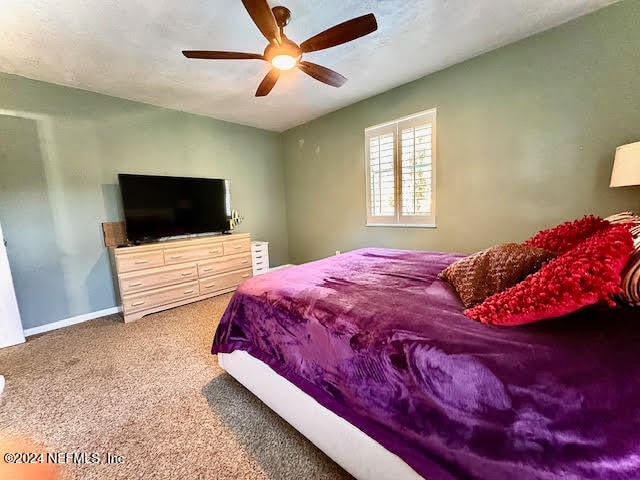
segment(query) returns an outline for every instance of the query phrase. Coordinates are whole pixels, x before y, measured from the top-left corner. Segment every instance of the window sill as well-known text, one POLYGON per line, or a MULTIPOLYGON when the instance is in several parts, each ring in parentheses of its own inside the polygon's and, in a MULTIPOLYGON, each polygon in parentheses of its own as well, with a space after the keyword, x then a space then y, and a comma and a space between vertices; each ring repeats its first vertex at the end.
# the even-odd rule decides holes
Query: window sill
POLYGON ((366 227, 390 227, 413 228, 437 228, 435 224, 408 224, 386 223, 366 223, 366 227))

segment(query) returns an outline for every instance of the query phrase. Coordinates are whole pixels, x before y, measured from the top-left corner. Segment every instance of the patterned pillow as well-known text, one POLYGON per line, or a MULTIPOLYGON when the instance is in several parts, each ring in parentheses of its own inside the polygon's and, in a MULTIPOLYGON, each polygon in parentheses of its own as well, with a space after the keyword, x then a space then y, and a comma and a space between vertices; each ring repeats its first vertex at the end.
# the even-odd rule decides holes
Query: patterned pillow
POLYGON ((630 212, 624 212, 606 218, 606 220, 613 224, 627 224, 633 237, 635 250, 630 259, 621 273, 623 292, 616 298, 623 304, 634 306, 640 306, 640 216, 630 212))
POLYGON ((597 232, 607 227, 610 223, 601 218, 592 215, 588 215, 578 220, 562 223, 553 228, 540 231, 533 237, 525 242, 524 245, 541 248, 561 255, 571 250, 581 242, 597 232))
POLYGON ((504 290, 522 281, 530 274, 540 269, 543 263, 555 257, 555 254, 542 249, 514 243, 494 246, 464 258, 452 264, 440 273, 439 277, 452 285, 456 291, 465 307, 469 308, 483 301, 488 297, 504 290))
POLYGON ((519 325, 564 315, 578 310, 583 307, 603 301, 614 307, 611 295, 622 293, 620 273, 629 259, 634 248, 631 233, 626 225, 611 225, 604 230, 597 232, 570 251, 544 265, 540 270, 513 287, 487 298, 483 303, 465 311, 466 316, 482 322, 499 325, 519 325))

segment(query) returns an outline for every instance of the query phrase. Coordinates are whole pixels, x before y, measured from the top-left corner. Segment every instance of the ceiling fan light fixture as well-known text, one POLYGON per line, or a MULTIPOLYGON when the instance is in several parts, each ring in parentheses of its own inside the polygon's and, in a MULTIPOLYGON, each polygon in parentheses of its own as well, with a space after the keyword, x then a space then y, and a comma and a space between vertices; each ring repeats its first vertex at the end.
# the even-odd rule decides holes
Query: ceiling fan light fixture
POLYGON ((256 90, 255 97, 262 97, 270 93, 282 73, 297 67, 300 71, 325 84, 335 87, 340 87, 347 81, 346 77, 330 69, 317 64, 302 60, 302 56, 307 53, 326 49, 347 43, 377 30, 377 22, 373 13, 353 18, 329 28, 298 44, 285 36, 284 29, 291 17, 290 9, 282 6, 270 7, 268 0, 240 0, 256 26, 268 41, 263 54, 221 51, 183 50, 183 55, 188 58, 237 60, 238 59, 255 59, 267 62, 272 66, 256 90))
POLYGON ((286 54, 279 54, 274 56, 271 60, 272 65, 280 70, 289 70, 293 68, 297 63, 297 59, 290 55, 286 54))

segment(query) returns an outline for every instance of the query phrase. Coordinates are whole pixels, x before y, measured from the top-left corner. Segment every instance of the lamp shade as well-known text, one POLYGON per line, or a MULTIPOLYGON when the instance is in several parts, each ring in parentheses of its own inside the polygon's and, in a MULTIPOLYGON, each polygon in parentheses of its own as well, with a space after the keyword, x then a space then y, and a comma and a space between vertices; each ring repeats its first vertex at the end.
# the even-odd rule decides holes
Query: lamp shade
POLYGON ((615 157, 612 173, 610 187, 615 187, 636 185, 640 185, 640 142, 637 142, 617 147, 615 157))

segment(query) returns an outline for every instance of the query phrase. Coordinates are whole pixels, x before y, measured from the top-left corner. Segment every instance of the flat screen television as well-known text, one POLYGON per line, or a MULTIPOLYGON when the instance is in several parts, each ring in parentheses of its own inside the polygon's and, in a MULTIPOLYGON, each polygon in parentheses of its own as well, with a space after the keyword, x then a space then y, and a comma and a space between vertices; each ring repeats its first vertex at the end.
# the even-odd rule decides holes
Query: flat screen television
POLYGON ((225 232, 229 230, 230 204, 228 181, 224 179, 218 179, 122 174, 118 175, 122 199, 128 240, 136 243, 156 240, 161 238, 197 234, 225 232))

